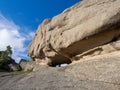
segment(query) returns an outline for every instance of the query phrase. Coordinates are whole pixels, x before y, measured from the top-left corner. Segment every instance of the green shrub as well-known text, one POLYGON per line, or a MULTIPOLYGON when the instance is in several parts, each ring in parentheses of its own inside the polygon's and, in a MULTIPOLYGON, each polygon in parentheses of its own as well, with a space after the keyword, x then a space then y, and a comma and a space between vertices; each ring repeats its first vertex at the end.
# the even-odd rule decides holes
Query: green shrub
POLYGON ((9 61, 12 54, 12 48, 9 46, 7 46, 5 51, 1 51, 0 58, 0 68, 7 62, 9 61))

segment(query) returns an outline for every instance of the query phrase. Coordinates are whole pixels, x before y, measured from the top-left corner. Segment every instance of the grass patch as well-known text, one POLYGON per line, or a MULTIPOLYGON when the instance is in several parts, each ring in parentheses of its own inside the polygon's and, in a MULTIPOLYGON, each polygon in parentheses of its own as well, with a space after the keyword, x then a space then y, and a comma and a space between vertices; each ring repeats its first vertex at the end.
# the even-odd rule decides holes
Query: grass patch
POLYGON ((10 73, 16 74, 27 73, 29 73, 33 71, 33 69, 30 69, 26 71, 24 70, 16 71, 10 73))

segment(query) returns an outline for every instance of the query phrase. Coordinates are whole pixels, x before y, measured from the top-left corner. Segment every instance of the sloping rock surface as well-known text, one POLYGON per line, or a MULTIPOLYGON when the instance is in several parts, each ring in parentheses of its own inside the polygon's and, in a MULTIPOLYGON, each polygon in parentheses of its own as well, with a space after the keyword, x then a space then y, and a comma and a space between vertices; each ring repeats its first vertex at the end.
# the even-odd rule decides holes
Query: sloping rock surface
POLYGON ((55 68, 51 67, 39 66, 37 70, 31 73, 26 73, 17 75, 13 74, 5 73, 0 74, 0 90, 120 90, 120 51, 109 54, 103 55, 102 55, 85 59, 81 61, 74 62, 68 66, 67 67, 55 68))
POLYGON ((67 9, 60 14, 56 16, 51 19, 47 19, 43 21, 43 22, 39 27, 36 33, 34 38, 29 47, 29 56, 30 56, 35 59, 44 60, 50 65, 55 65, 65 63, 71 63, 72 61, 71 59, 77 55, 81 54, 86 51, 90 49, 94 48, 98 46, 103 45, 117 39, 120 35, 120 0, 83 0, 83 1, 67 9))

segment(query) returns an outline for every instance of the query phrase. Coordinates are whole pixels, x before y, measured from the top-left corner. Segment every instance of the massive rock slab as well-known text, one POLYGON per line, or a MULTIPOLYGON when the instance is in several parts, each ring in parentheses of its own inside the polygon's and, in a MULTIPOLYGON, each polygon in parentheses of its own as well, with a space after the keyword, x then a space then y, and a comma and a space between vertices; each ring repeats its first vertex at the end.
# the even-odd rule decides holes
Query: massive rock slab
POLYGON ((70 63, 72 62, 72 58, 76 56, 77 55, 81 54, 91 49, 105 44, 118 39, 120 35, 120 0, 82 0, 84 1, 80 2, 73 6, 67 9, 60 14, 56 16, 51 19, 48 19, 44 20, 42 24, 41 24, 36 32, 34 39, 32 41, 29 46, 29 56, 30 56, 37 61, 48 63, 50 65, 54 66, 58 64, 66 63, 70 63))

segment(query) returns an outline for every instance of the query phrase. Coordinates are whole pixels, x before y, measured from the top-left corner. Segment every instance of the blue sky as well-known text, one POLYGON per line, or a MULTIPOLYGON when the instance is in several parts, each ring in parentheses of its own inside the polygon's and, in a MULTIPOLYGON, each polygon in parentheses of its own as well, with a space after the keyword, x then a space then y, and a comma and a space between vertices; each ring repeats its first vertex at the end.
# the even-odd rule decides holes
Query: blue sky
POLYGON ((7 45, 11 45, 13 47, 14 55, 13 53, 13 58, 15 58, 17 62, 22 58, 29 59, 27 56, 27 47, 33 37, 36 30, 39 24, 46 18, 51 18, 56 15, 60 13, 67 8, 75 4, 81 0, 0 0, 0 50, 4 50, 7 45))

